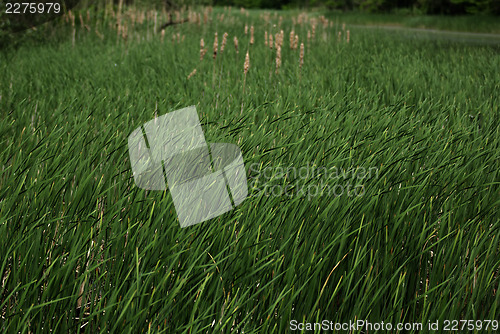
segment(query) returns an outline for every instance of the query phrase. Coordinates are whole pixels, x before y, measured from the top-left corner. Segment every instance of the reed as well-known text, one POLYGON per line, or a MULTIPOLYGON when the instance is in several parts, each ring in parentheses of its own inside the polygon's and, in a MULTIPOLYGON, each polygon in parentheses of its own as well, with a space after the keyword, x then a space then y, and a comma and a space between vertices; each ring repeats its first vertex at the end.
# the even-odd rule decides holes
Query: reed
POLYGON ((239 52, 238 45, 238 39, 235 35, 233 39, 233 40, 235 48, 236 54, 240 53, 239 52))
POLYGON ((245 56, 245 59, 243 69, 244 74, 243 83, 243 87, 242 92, 243 92, 242 96, 243 96, 242 100, 241 109, 241 115, 243 112, 244 104, 243 102, 246 95, 245 96, 246 81, 247 75, 249 71, 250 65, 249 49, 247 52, 245 56))
POLYGON ((300 46, 299 63, 299 67, 301 68, 303 67, 304 59, 304 43, 301 43, 300 46))
POLYGON ((217 58, 218 48, 218 34, 216 31, 214 36, 213 51, 213 59, 215 60, 217 58))
POLYGON ((223 35, 223 37, 220 50, 221 56, 223 52, 226 44, 227 42, 228 33, 226 31, 223 35))
POLYGON ((203 38, 201 38, 200 43, 200 61, 202 61, 207 51, 207 49, 205 47, 205 43, 203 38))
POLYGON ((249 52, 248 50, 245 56, 244 67, 244 75, 246 78, 246 76, 248 72, 250 67, 250 63, 249 52))
POLYGON ((188 80, 192 77, 197 73, 197 70, 196 69, 192 69, 194 70, 188 75, 187 80, 188 80))
POLYGON ((276 73, 278 73, 281 66, 282 61, 281 56, 281 46, 279 43, 276 48, 276 73))

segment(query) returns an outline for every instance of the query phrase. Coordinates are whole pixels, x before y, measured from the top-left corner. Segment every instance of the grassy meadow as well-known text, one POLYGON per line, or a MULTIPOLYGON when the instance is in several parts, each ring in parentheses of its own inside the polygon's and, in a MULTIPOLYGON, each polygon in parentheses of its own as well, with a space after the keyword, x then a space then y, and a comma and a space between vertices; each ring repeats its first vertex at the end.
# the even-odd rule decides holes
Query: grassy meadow
MULTIPOLYGON (((15 46, 0 51, 0 331, 10 333, 289 333, 291 322, 346 322, 360 320, 390 323, 423 323, 448 320, 498 320, 500 316, 500 171, 500 71, 500 44, 465 43, 461 41, 417 36, 416 32, 394 32, 350 26, 340 14, 322 16, 318 13, 253 11, 222 8, 201 8, 172 15, 174 20, 189 16, 190 21, 158 31, 167 14, 125 7, 95 11, 82 10, 28 32, 15 46), (156 116, 195 104, 207 141, 238 144, 247 168, 249 197, 235 209, 217 218, 181 229, 169 191, 145 191, 134 186, 126 139, 133 130, 156 116), (217 54, 214 59, 215 32, 217 36, 217 54), (221 51, 225 31, 228 39, 221 51), (282 40, 278 52, 275 39, 282 40)), ((395 330, 391 333, 414 333, 418 330, 395 330)), ((494 332, 491 327, 473 332, 494 332)))
MULTIPOLYGON (((427 29, 433 29, 449 31, 470 32, 492 34, 500 34, 500 21, 497 16, 479 15, 465 15, 459 16, 437 15, 419 15, 401 11, 390 14, 374 13, 347 12, 341 15, 343 21, 349 24, 368 25, 375 25, 427 29)), ((334 18, 340 14, 330 13, 326 17, 334 18)))

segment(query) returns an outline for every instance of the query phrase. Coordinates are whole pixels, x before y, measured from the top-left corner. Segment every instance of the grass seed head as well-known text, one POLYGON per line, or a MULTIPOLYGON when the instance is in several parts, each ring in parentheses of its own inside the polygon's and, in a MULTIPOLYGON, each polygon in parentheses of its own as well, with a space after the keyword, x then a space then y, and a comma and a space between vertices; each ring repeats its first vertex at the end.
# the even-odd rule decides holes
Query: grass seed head
POLYGON ((213 59, 216 59, 217 55, 218 47, 218 34, 216 31, 215 34, 213 48, 213 59))
POLYGON ((301 43, 300 48, 300 52, 299 67, 302 68, 304 60, 304 43, 301 43))
POLYGON ((226 32, 223 34, 223 38, 220 50, 221 53, 221 55, 224 50, 225 46, 227 42, 228 33, 226 32))
POLYGON ((235 35, 233 39, 235 48, 237 54, 239 53, 238 46, 238 40, 236 36, 235 35))
POLYGON ((245 58, 244 67, 244 71, 245 77, 248 72, 250 65, 249 55, 249 51, 247 51, 245 58))
POLYGON ((281 66, 281 45, 278 44, 276 48, 277 49, 276 58, 276 73, 278 73, 278 71, 281 66))
POLYGON ((254 28, 253 24, 250 28, 250 44, 253 45, 254 43, 254 28))
POLYGON ((205 49, 205 45, 204 40, 205 39, 201 38, 200 43, 200 61, 203 60, 203 59, 205 55, 207 50, 205 49))
POLYGON ((196 74, 197 70, 195 69, 188 75, 187 80, 188 80, 193 76, 196 74))
POLYGON ((208 22, 208 13, 206 9, 203 14, 203 22, 205 26, 208 22))
POLYGON ((278 33, 276 33, 274 38, 275 40, 275 46, 276 48, 281 45, 280 40, 280 34, 278 33))
POLYGON ((121 37, 125 40, 127 40, 128 36, 128 27, 126 24, 122 26, 121 37))
POLYGON ((311 20, 312 36, 313 40, 315 38, 316 28, 316 27, 318 23, 316 19, 314 18, 312 19, 311 20))
POLYGON ((268 46, 268 33, 269 32, 265 31, 265 39, 264 37, 265 46, 268 46))

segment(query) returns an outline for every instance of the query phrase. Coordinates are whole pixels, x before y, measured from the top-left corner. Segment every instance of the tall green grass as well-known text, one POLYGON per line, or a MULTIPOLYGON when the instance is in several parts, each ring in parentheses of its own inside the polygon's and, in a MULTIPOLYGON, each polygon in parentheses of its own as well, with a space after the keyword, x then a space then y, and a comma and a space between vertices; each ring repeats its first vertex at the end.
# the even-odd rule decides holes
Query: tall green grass
MULTIPOLYGON (((406 13, 382 14, 370 14, 358 12, 347 12, 342 15, 342 18, 346 23, 363 25, 366 24, 388 26, 396 26, 410 28, 416 28, 433 29, 449 31, 453 31, 500 34, 500 23, 497 16, 483 15, 422 15, 406 13)), ((340 15, 331 12, 328 16, 335 18, 340 15)))
MULTIPOLYGON (((336 42, 340 24, 327 29, 327 40, 322 42, 323 28, 318 27, 315 41, 306 42, 308 25, 294 27, 306 47, 304 67, 299 71, 297 50, 288 49, 289 13, 282 13, 285 42, 281 71, 275 74, 274 52, 263 45, 264 30, 276 32, 274 15, 268 25, 253 11, 248 17, 234 10, 225 20, 199 26, 190 24, 168 27, 163 43, 159 34, 148 37, 146 28, 131 36, 127 43, 117 38, 115 30, 100 28, 104 38, 78 27, 73 48, 70 28, 48 43, 32 42, 1 53, 0 100, 0 284, 0 328, 5 332, 120 332, 207 333, 215 332, 282 333, 288 331, 290 320, 347 322, 359 319, 397 323, 500 318, 499 155, 500 56, 498 47, 428 39, 407 40, 384 32, 350 28, 351 42, 336 42), (260 171, 315 165, 330 168, 377 168, 379 175, 363 180, 364 196, 298 196, 268 196, 252 186, 248 198, 234 210, 204 223, 181 230, 169 192, 139 190, 134 184, 127 149, 127 135, 155 116, 195 104, 208 142, 236 143, 242 150, 250 181, 261 174, 248 166, 260 166, 260 171), (214 31, 230 33, 226 50, 213 63, 211 49, 214 31), (251 63, 243 95, 243 60, 248 49, 251 63), (243 26, 254 24, 256 44, 251 47, 243 26), (199 39, 203 37, 209 49, 204 61, 199 62, 199 39), (171 35, 178 32, 186 37, 183 42, 171 42, 171 35), (231 40, 236 34, 241 49, 237 55, 231 40), (197 73, 188 81, 187 76, 196 67, 197 73)), ((314 177, 284 180, 272 175, 263 184, 318 185, 314 177)))

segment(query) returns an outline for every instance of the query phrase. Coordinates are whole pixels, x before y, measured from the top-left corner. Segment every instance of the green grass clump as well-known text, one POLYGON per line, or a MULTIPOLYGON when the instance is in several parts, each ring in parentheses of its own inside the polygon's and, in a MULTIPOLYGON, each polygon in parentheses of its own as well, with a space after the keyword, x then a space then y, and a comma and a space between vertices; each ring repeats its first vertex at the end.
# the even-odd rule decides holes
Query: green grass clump
POLYGON ((474 319, 499 319, 500 220, 499 215, 499 154, 500 56, 498 46, 428 38, 407 39, 405 35, 349 27, 350 43, 341 25, 317 25, 314 39, 306 39, 311 23, 296 23, 294 30, 305 45, 304 67, 299 68, 299 51, 288 48, 293 13, 280 13, 284 18, 262 12, 240 12, 215 9, 208 24, 190 23, 168 27, 164 36, 153 33, 152 19, 129 29, 127 36, 118 36, 114 25, 100 18, 88 23, 90 30, 77 24, 74 45, 71 25, 56 26, 57 41, 27 43, 1 53, 0 100, 0 328, 5 332, 152 332, 209 333, 213 332, 282 333, 289 330, 290 320, 347 322, 357 319, 395 323, 474 319), (236 209, 204 223, 181 230, 169 191, 145 191, 134 186, 126 142, 130 132, 155 116, 196 104, 207 142, 236 143, 242 150, 250 185, 249 197, 236 209), (281 70, 275 72, 275 51, 264 45, 264 31, 276 33, 285 30, 281 70), (229 33, 227 48, 213 60, 211 51, 214 33, 229 33), (278 176, 279 169, 291 170, 314 165, 323 174, 278 176), (363 186, 360 196, 327 192, 335 186, 363 186), (325 179, 336 170, 372 170, 370 177, 353 174, 325 179), (290 185, 290 196, 267 196, 270 190, 290 185), (255 26, 255 45, 244 32, 244 24, 255 26), (201 62, 198 56, 201 37, 209 50, 201 62), (245 79, 242 64, 249 49, 250 68, 245 79), (236 35, 239 40, 239 54, 231 41, 236 35))

